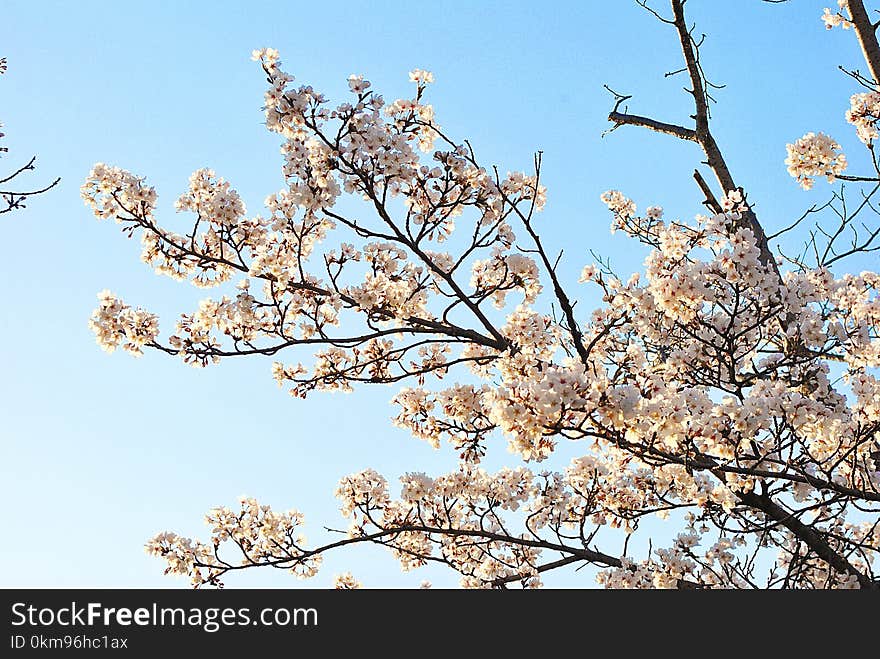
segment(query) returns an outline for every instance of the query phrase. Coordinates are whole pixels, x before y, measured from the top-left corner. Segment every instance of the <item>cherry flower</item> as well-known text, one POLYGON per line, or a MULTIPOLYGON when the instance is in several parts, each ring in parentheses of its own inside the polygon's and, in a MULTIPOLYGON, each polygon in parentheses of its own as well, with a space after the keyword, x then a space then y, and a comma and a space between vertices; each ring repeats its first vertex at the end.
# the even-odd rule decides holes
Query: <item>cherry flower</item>
POLYGON ((141 309, 134 309, 115 296, 110 291, 106 290, 98 294, 100 305, 94 312, 89 322, 89 326, 95 334, 98 344, 107 352, 112 353, 118 346, 135 356, 142 356, 144 347, 155 340, 159 333, 158 317, 141 309))
POLYGON ((847 122, 855 126, 859 139, 864 143, 870 145, 880 134, 875 126, 880 116, 880 93, 874 92, 853 94, 850 100, 851 107, 846 113, 845 117, 847 122))
POLYGON ((349 572, 345 572, 334 577, 333 588, 340 590, 350 590, 363 588, 361 582, 354 578, 354 576, 349 572))
POLYGON ((832 29, 838 26, 845 30, 852 28, 854 23, 847 19, 843 12, 847 7, 847 0, 837 0, 838 10, 832 13, 832 9, 825 7, 823 11, 822 19, 827 29, 832 29))
POLYGON ((830 183, 847 168, 847 163, 845 155, 839 151, 840 145, 834 140, 823 133, 814 133, 810 132, 786 147, 788 155, 785 161, 789 174, 796 179, 803 189, 808 190, 813 186, 813 178, 819 176, 825 176, 830 183))
POLYGON ((434 77, 431 72, 420 69, 414 69, 409 74, 410 81, 415 82, 418 84, 423 85, 434 83, 434 77))

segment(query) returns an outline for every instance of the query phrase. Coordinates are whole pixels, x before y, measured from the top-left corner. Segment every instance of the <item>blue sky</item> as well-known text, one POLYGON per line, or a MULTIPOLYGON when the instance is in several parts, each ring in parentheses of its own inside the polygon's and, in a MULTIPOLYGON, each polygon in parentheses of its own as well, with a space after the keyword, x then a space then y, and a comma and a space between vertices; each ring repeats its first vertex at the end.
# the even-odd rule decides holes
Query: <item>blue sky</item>
MULTIPOLYGON (((691 173, 700 156, 695 145, 625 127, 602 139, 611 100, 603 84, 633 95, 630 110, 679 124, 691 111, 682 76, 665 79, 663 73, 681 66, 674 34, 628 0, 565 2, 308 3, 300 2, 44 2, 4 0, 0 25, 0 55, 9 58, 9 73, 0 80, 0 114, 10 152, 3 160, 4 171, 38 153, 37 182, 62 176, 60 187, 33 201, 26 211, 0 217, 4 246, 0 268, 6 299, 0 322, 0 489, 6 505, 4 541, 0 550, 0 586, 185 587, 186 581, 162 577, 162 565, 142 552, 143 541, 158 530, 203 534, 203 512, 247 493, 280 508, 296 507, 306 514, 310 539, 320 539, 322 525, 344 527, 332 493, 340 476, 370 466, 393 478, 407 470, 437 472, 454 465, 449 450, 437 451, 390 425, 392 388, 364 388, 351 395, 319 395, 296 401, 274 385, 267 360, 226 360, 221 366, 198 371, 166 356, 149 353, 140 360, 100 352, 86 323, 100 289, 109 288, 129 302, 158 312, 165 329, 207 293, 157 276, 139 262, 139 244, 125 239, 114 225, 96 223, 79 199, 79 187, 94 162, 104 161, 149 177, 167 221, 191 171, 207 165, 234 184, 253 214, 282 183, 277 138, 261 126, 264 77, 249 55, 253 47, 279 48, 287 70, 337 100, 345 96, 347 75, 362 72, 388 100, 412 93, 406 72, 417 67, 433 70, 437 81, 428 91, 441 123, 451 135, 470 139, 482 160, 503 170, 529 168, 534 150, 542 149, 549 202, 540 222, 550 249, 566 248, 562 277, 572 284, 594 248, 625 273, 637 270, 644 255, 623 237, 608 235, 609 216, 597 198, 608 188, 620 188, 644 206, 662 204, 670 215, 692 216, 701 209, 691 173)), ((858 143, 842 115, 856 86, 835 68, 861 64, 852 33, 826 32, 819 18, 826 1, 803 0, 779 6, 752 0, 729 2, 694 0, 687 7, 707 35, 703 61, 712 78, 728 86, 717 94, 713 128, 731 168, 770 230, 780 228, 830 192, 824 183, 804 194, 784 170, 785 145, 810 130, 829 132, 854 154, 858 143)), ((437 585, 454 585, 456 576, 433 568, 403 575, 392 558, 376 548, 329 556, 320 576, 302 583, 282 572, 253 572, 230 579, 229 586, 328 586, 333 574, 349 568, 368 586, 409 586, 429 577, 437 585)), ((588 573, 568 573, 547 581, 553 585, 593 586, 588 573)), ((490 465, 512 462, 500 440, 490 456, 490 465)), ((583 314, 596 300, 584 294, 583 314)))

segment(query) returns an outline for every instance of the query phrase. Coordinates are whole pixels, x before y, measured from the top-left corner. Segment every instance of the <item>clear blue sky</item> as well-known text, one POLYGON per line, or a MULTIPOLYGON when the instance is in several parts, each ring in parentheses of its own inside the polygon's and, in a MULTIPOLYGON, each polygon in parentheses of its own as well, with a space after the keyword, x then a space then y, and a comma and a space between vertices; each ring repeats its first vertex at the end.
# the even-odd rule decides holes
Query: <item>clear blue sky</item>
MULTIPOLYGON (((192 171, 207 165, 235 184, 253 214, 282 183, 277 138, 261 126, 264 79, 249 53, 262 45, 280 49, 287 70, 336 99, 343 98, 349 73, 363 73, 388 100, 411 93, 407 72, 416 66, 434 71, 437 82, 429 91, 440 122, 454 136, 471 139, 480 158, 505 170, 528 168, 534 150, 543 149, 549 203, 541 221, 551 248, 565 247, 564 277, 572 282, 593 248, 609 256, 622 273, 638 269, 643 255, 621 236, 608 236, 609 217, 597 196, 608 188, 620 188, 644 205, 662 204, 670 215, 694 215, 701 199, 689 175, 700 156, 695 146, 626 127, 602 139, 611 102, 603 83, 634 96, 630 110, 682 123, 691 109, 680 77, 665 80, 662 73, 681 66, 674 34, 628 0, 542 3, 528 2, 45 2, 5 0, 0 11, 0 55, 9 59, 9 73, 0 80, 0 112, 10 153, 0 162, 5 170, 38 153, 38 183, 60 175, 62 184, 20 213, 0 217, 4 247, 0 270, 6 297, 0 321, 0 490, 5 507, 0 559, 0 586, 187 586, 161 575, 163 565, 142 552, 143 541, 158 530, 203 534, 203 512, 248 493, 281 508, 295 506, 306 514, 310 539, 322 538, 321 525, 343 526, 332 491, 341 475, 372 466, 394 479, 405 470, 440 471, 454 465, 448 450, 437 451, 390 425, 392 389, 378 387, 302 401, 292 399, 271 380, 268 360, 228 360, 218 367, 197 371, 161 354, 138 359, 100 352, 87 325, 97 291, 108 287, 129 302, 156 311, 166 329, 206 293, 155 275, 138 260, 139 245, 92 218, 79 199, 79 187, 93 163, 104 160, 146 176, 157 188, 166 219, 192 171)), ((692 0, 688 10, 709 37, 704 49, 705 69, 728 88, 719 91, 713 128, 732 169, 770 229, 782 226, 829 192, 826 184, 804 194, 784 170, 785 144, 810 130, 825 130, 855 153, 856 139, 842 116, 855 87, 835 66, 861 63, 852 33, 826 32, 818 16, 831 0, 802 0, 777 7, 754 0, 692 0)), ((229 586, 327 586, 333 574, 349 567, 368 586, 408 586, 429 577, 437 585, 455 584, 456 576, 439 569, 404 574, 385 552, 367 548, 329 557, 321 575, 307 583, 270 570, 230 579, 229 586)), ((548 579, 550 585, 593 586, 592 577, 582 572, 548 579)), ((490 455, 490 467, 509 459, 501 440, 490 455)))

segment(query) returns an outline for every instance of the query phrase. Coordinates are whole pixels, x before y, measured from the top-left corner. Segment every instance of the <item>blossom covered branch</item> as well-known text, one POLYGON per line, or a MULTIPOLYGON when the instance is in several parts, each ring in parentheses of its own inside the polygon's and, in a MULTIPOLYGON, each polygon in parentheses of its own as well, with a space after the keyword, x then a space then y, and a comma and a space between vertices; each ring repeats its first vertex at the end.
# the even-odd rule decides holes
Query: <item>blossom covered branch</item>
MULTIPOLYGON (((310 86, 295 86, 272 48, 254 52, 267 77, 266 126, 283 137, 285 187, 266 199, 267 214, 250 216, 232 185, 209 170, 196 171, 176 208, 192 217, 187 228, 176 232, 158 223, 156 191, 143 179, 116 167, 95 165, 82 190, 98 219, 111 219, 141 237, 143 259, 160 273, 225 293, 204 300, 161 339, 158 317, 105 291, 90 322, 102 347, 138 354, 153 348, 199 367, 248 354, 277 355, 272 375, 296 397, 319 391, 351 391, 360 383, 398 383, 394 424, 439 449, 448 444, 459 457, 458 469, 435 477, 417 471, 401 476, 398 496, 384 476, 370 469, 343 478, 335 491, 349 525, 336 540, 311 546, 302 534, 303 516, 244 499, 239 509, 217 508, 207 515, 212 537, 205 543, 165 531, 146 546, 196 585, 216 585, 238 570, 273 567, 311 578, 320 568, 322 554, 363 542, 386 546, 406 571, 434 562, 450 567, 467 587, 538 586, 547 571, 588 564, 597 566, 599 582, 609 587, 748 588, 875 588, 880 519, 880 274, 831 271, 846 257, 873 249, 871 234, 848 250, 837 249, 834 231, 812 267, 803 260, 784 270, 742 188, 736 185, 709 127, 710 90, 681 0, 671 0, 674 27, 681 46, 696 111, 693 129, 614 111, 611 122, 646 127, 698 142, 722 190, 717 196, 697 173, 710 213, 669 219, 658 205, 644 209, 617 189, 602 194, 613 228, 645 247, 644 271, 623 279, 602 264, 586 264, 580 282, 598 288, 603 302, 590 313, 581 313, 548 254, 538 218, 546 203, 539 153, 531 171, 506 174, 480 164, 469 144, 446 135, 425 96, 433 75, 413 70, 414 96, 387 103, 361 75, 349 77, 351 99, 335 105, 310 86), (660 516, 677 529, 642 557, 632 555, 630 539, 642 535, 646 516, 660 516), (480 461, 504 439, 518 464, 487 473, 480 461), (561 442, 575 442, 580 456, 564 464, 555 450, 561 442), (345 194, 363 209, 355 215, 339 207, 345 194)), ((847 161, 832 138, 814 132, 789 147, 788 168, 804 188, 814 177, 840 177, 847 161)), ((870 151, 877 114, 869 96, 846 116, 870 151)), ((870 197, 841 216, 844 227, 874 211, 870 197)), ((347 573, 336 579, 338 587, 358 587, 359 580, 347 573)))

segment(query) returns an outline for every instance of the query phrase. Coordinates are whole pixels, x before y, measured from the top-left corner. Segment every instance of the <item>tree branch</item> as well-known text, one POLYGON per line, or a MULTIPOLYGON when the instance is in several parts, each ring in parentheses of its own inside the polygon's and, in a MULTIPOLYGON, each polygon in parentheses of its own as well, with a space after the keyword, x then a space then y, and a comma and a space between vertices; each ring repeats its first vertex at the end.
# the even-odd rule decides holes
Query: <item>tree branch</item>
POLYGON ((698 170, 695 169, 693 175, 694 178, 701 190, 705 196, 703 204, 713 212, 717 214, 722 212, 722 207, 715 197, 710 187, 698 170))
MULTIPOLYGON (((720 150, 709 128, 708 100, 702 72, 699 63, 694 42, 686 22, 684 12, 684 0, 671 0, 674 18, 673 22, 676 29, 692 86, 689 91, 694 98, 695 106, 696 141, 700 144, 706 156, 708 165, 712 170, 724 192, 729 193, 738 189, 720 150)), ((769 247, 766 234, 750 207, 742 216, 741 223, 753 231, 760 251, 760 259, 763 264, 772 267, 779 275, 774 256, 769 247)))
POLYGON ((864 57, 874 80, 875 89, 880 83, 880 46, 877 39, 875 26, 870 21, 862 0, 848 0, 847 5, 854 28, 856 34, 862 49, 864 57))
POLYGON ((855 576, 863 589, 879 589, 880 585, 861 572, 844 557, 835 551, 820 534, 766 496, 756 494, 752 492, 738 492, 737 497, 745 504, 760 511, 789 530, 809 547, 824 561, 837 571, 855 576))
POLYGON ((697 137, 695 131, 681 126, 662 122, 646 117, 612 111, 608 116, 608 120, 614 123, 616 127, 622 125, 631 125, 645 127, 657 132, 674 136, 687 141, 697 141, 697 137))

